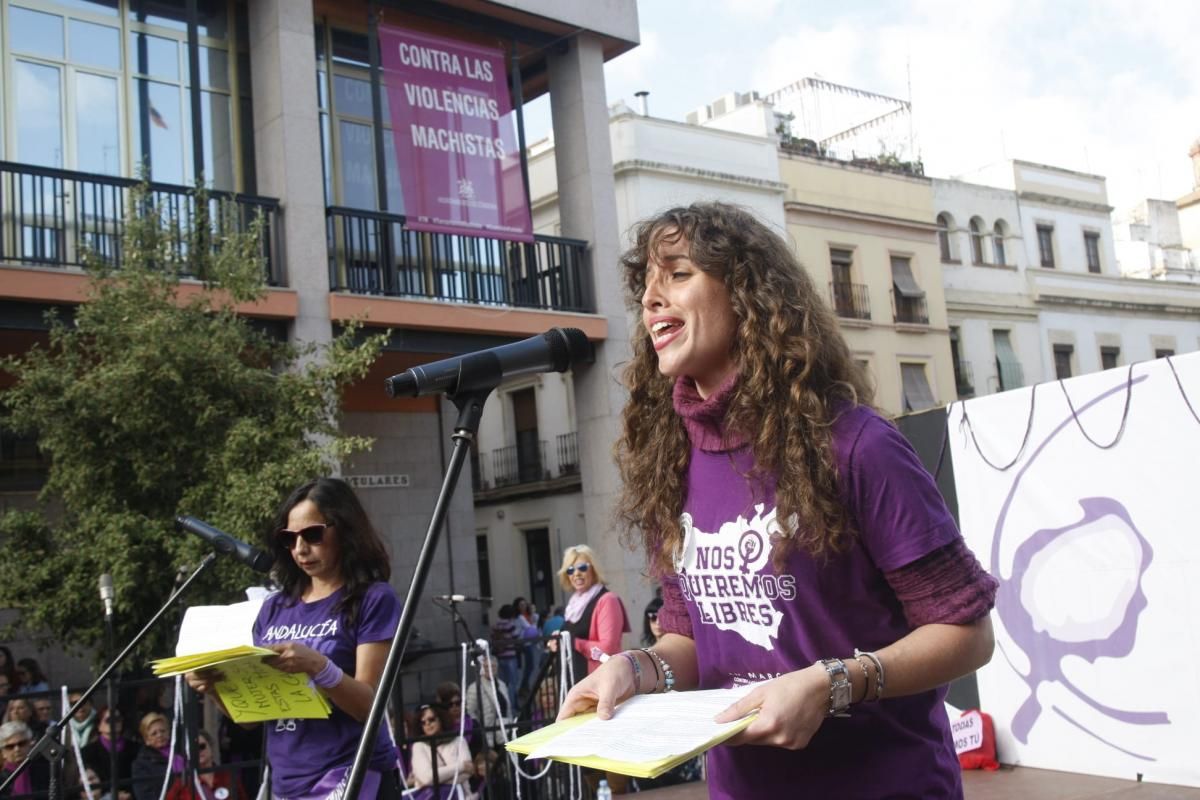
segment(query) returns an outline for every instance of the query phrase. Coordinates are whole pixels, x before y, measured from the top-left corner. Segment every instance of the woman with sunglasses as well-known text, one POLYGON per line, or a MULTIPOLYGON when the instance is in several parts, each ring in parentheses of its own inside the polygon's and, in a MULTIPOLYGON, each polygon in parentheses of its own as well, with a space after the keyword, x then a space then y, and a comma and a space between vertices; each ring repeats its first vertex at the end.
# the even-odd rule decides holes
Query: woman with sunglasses
MULTIPOLYGON (((337 478, 321 478, 299 486, 283 503, 276 516, 269 545, 275 559, 273 573, 282 589, 265 600, 253 628, 254 643, 278 653, 265 662, 287 673, 303 673, 324 692, 333 707, 328 719, 282 719, 265 725, 273 794, 289 798, 323 798, 343 792, 399 619, 400 602, 390 583, 390 560, 382 540, 350 486, 337 478)), ((359 797, 390 797, 398 792, 394 772, 397 752, 381 725, 359 797)), ((208 672, 188 674, 188 683, 199 691, 209 692, 217 675, 208 672)))
MULTIPOLYGON (((6 781, 29 754, 35 742, 33 732, 25 722, 13 720, 4 722, 0 728, 0 782, 6 781)), ((49 786, 49 763, 45 758, 37 757, 5 792, 3 797, 16 797, 46 792, 49 786)))
POLYGON ((220 760, 213 737, 205 729, 199 729, 196 744, 196 761, 198 772, 194 781, 187 773, 173 782, 169 789, 165 800, 245 800, 248 796, 240 778, 232 769, 220 768, 220 760))
POLYGON ((658 622, 658 615, 663 603, 662 597, 655 597, 649 601, 645 609, 643 617, 643 625, 642 646, 651 648, 659 639, 663 635, 663 631, 658 622))
POLYGON ((418 709, 418 722, 421 737, 426 740, 414 742, 412 746, 412 769, 409 785, 417 791, 412 794, 412 800, 427 800, 451 798, 458 800, 473 800, 477 796, 470 791, 469 784, 474 774, 473 758, 466 740, 461 736, 441 738, 444 731, 440 709, 426 703, 418 709), (434 785, 438 787, 435 794, 434 785))
POLYGON ((593 550, 584 544, 566 548, 559 572, 560 582, 564 590, 574 590, 564 611, 565 629, 571 636, 574 678, 578 681, 597 669, 605 658, 620 651, 622 634, 631 630, 623 604, 619 597, 605 586, 593 550))

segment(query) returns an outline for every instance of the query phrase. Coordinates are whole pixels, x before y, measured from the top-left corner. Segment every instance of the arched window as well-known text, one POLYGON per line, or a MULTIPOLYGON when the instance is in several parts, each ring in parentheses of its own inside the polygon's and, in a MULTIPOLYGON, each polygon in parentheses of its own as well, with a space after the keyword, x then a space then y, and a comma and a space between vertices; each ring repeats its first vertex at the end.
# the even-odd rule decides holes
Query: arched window
POLYGON ((953 217, 945 211, 937 215, 938 237, 941 259, 944 262, 955 262, 959 259, 957 259, 951 236, 951 231, 955 229, 953 217))
POLYGON ((1003 220, 997 220, 993 229, 993 242, 994 260, 996 264, 1002 266, 1006 264, 1005 245, 1004 241, 1006 234, 1006 226, 1003 220))
POLYGON ((984 227, 981 219, 977 217, 973 217, 969 223, 972 259, 972 263, 977 264, 985 264, 983 243, 984 227))

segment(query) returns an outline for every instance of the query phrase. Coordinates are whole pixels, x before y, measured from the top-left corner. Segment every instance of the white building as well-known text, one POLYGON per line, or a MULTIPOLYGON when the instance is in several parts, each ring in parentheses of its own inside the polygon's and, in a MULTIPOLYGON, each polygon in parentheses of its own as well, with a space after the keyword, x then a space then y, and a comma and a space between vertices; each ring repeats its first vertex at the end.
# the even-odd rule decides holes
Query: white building
MULTIPOLYGON (((960 180, 934 181, 949 316, 957 357, 964 366, 960 381, 961 395, 985 394, 1200 348, 1200 286, 1148 279, 1152 276, 1132 276, 1118 262, 1104 177, 1023 161, 1000 162, 960 180)), ((1144 234, 1172 238, 1169 215, 1155 205, 1148 205, 1144 234)))
POLYGON ((1183 282, 1200 282, 1200 256, 1183 245, 1178 206, 1172 201, 1145 199, 1129 210, 1114 215, 1114 241, 1120 272, 1125 276, 1183 282))

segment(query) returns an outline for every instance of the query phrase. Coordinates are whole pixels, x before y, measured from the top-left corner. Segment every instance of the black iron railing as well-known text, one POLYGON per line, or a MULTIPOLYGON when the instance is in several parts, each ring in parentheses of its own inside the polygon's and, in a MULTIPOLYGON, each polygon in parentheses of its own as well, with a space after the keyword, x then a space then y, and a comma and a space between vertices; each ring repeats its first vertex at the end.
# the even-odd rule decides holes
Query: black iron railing
POLYGON ((927 325, 929 321, 925 296, 909 297, 892 290, 892 296, 894 316, 894 321, 898 323, 927 325))
POLYGON ((868 290, 866 285, 840 281, 832 281, 830 285, 830 295, 837 316, 841 318, 867 320, 871 319, 868 290))
POLYGON ((579 464, 577 432, 570 432, 556 437, 556 448, 558 460, 558 475, 579 474, 579 464))
POLYGON ((543 480, 546 476, 544 472, 546 440, 537 440, 535 447, 514 445, 492 450, 492 471, 494 488, 543 480))
MULTIPOLYGON (((123 260, 122 241, 127 216, 137 212, 131 199, 138 180, 0 161, 0 262, 48 267, 81 266, 88 250, 119 269, 123 260)), ((174 254, 185 255, 193 225, 206 215, 213 242, 234 231, 246 231, 260 213, 264 221, 259 253, 265 258, 268 285, 278 286, 285 283, 278 239, 279 200, 214 191, 207 192, 207 208, 199 207, 193 188, 149 182, 146 195, 157 208, 174 254)))
POLYGON ((537 235, 532 244, 475 236, 414 231, 406 227, 404 216, 331 206, 327 210, 327 239, 331 290, 364 294, 424 298, 444 301, 584 312, 593 311, 584 280, 586 241, 537 235))

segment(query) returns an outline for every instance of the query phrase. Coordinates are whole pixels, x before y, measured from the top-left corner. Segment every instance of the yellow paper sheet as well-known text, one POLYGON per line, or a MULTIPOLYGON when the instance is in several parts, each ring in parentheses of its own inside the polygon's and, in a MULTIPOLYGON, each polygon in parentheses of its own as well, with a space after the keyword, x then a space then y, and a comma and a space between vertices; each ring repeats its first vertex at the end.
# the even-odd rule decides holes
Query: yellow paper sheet
POLYGON ((327 718, 330 714, 330 706, 322 694, 309 685, 307 675, 296 673, 286 673, 264 664, 260 657, 254 656, 226 662, 220 668, 225 678, 216 684, 217 693, 234 722, 242 723, 291 718, 318 719, 327 718))

